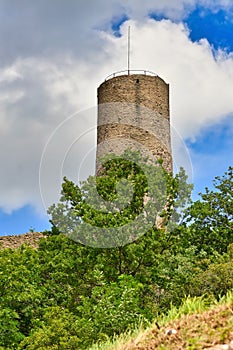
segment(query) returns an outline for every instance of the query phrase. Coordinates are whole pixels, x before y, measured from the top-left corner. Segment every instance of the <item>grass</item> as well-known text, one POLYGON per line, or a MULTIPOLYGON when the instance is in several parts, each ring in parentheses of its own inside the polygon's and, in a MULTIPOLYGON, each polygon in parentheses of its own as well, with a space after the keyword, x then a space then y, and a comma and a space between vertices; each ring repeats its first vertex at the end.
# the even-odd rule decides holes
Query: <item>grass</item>
POLYGON ((90 350, 147 350, 151 349, 166 350, 171 350, 186 349, 190 350, 209 349, 217 344, 228 344, 233 338, 233 291, 229 291, 226 296, 222 297, 218 302, 213 298, 197 297, 193 298, 187 297, 179 308, 172 306, 167 315, 160 317, 145 330, 141 327, 118 337, 103 344, 96 344, 92 346, 90 350), (167 329, 175 329, 177 333, 169 335, 165 334, 167 329))

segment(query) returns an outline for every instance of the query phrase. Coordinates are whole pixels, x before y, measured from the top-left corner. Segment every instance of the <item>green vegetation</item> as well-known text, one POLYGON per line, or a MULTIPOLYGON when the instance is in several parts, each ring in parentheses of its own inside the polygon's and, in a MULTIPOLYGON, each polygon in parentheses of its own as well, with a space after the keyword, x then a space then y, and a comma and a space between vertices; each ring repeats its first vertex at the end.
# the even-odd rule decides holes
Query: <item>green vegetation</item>
POLYGON ((218 301, 216 299, 208 297, 202 297, 186 298, 179 307, 172 306, 168 313, 157 318, 155 322, 145 329, 139 328, 127 333, 122 334, 114 339, 109 339, 105 343, 95 344, 89 350, 132 350, 141 349, 145 350, 156 349, 162 350, 193 349, 199 350, 208 349, 221 349, 218 345, 225 344, 225 348, 232 340, 232 334, 233 318, 232 314, 233 302, 233 291, 230 291, 218 301), (173 330, 173 334, 169 334, 167 330, 173 330), (214 343, 216 347, 212 347, 214 343))
POLYGON ((220 299, 233 285, 233 229, 233 168, 229 168, 223 177, 217 177, 214 182, 215 190, 211 191, 207 189, 198 202, 190 203, 191 186, 186 183, 186 177, 183 171, 173 177, 165 171, 161 165, 157 167, 147 164, 142 168, 138 166, 140 159, 135 153, 133 158, 128 154, 126 159, 109 159, 101 176, 95 180, 91 177, 80 187, 65 179, 63 184, 61 202, 50 208, 53 227, 40 242, 38 249, 25 246, 15 249, 0 249, 0 349, 88 349, 95 343, 104 342, 132 329, 149 325, 154 319, 161 319, 172 307, 178 308, 187 294, 193 297, 205 294, 208 300, 214 297, 220 299), (131 224, 139 214, 143 213, 143 233, 133 235, 128 225, 126 234, 131 240, 129 244, 121 245, 125 225, 131 224), (94 231, 89 230, 90 226, 101 228, 121 228, 113 242, 112 237, 104 236, 104 246, 100 247, 94 231), (100 206, 93 195, 97 183, 98 194, 104 199, 100 206), (143 199, 149 194, 150 202, 146 205, 143 199), (158 229, 155 222, 159 215, 161 221, 158 229), (123 181, 117 188, 117 184, 124 176, 128 182, 123 181), (84 237, 92 246, 82 244, 84 237), (109 200, 115 202, 113 206, 107 204, 109 200))

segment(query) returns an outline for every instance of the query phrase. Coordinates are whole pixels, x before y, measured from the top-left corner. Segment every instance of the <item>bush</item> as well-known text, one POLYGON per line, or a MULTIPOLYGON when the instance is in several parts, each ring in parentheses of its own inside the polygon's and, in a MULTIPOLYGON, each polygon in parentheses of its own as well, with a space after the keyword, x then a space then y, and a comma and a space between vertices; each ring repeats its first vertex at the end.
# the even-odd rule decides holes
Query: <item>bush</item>
POLYGON ((16 349, 17 345, 24 337, 24 335, 20 332, 19 327, 19 318, 18 314, 14 311, 8 308, 3 308, 1 309, 0 310, 0 347, 2 347, 5 349, 9 348, 12 349, 16 349))
POLYGON ((233 288, 233 262, 232 260, 228 262, 212 264, 204 271, 199 274, 192 279, 190 283, 190 295, 200 296, 204 294, 213 295, 217 298, 227 293, 227 291, 233 288))

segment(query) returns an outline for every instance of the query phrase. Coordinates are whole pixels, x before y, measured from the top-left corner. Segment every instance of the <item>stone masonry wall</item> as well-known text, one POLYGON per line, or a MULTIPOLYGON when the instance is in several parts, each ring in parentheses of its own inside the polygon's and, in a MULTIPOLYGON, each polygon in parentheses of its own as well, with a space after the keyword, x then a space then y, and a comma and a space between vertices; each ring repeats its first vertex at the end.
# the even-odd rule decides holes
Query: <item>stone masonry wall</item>
POLYGON ((4 236, 0 236, 0 249, 9 248, 10 248, 14 249, 19 247, 23 244, 26 244, 34 248, 37 248, 39 244, 40 239, 45 237, 45 235, 39 232, 29 232, 29 233, 17 235, 4 236))
POLYGON ((172 171, 172 164, 170 134, 169 97, 169 86, 159 76, 151 76, 139 74, 129 75, 118 76, 106 81, 99 86, 98 91, 98 118, 97 141, 97 170, 99 165, 98 158, 107 153, 113 152, 119 156, 128 147, 139 149, 141 145, 144 150, 143 153, 147 150, 151 152, 157 159, 161 157, 164 161, 164 165, 168 171, 172 171), (113 140, 114 146, 110 145, 113 140))
POLYGON ((126 75, 118 76, 104 82, 99 86, 98 91, 98 104, 106 103, 119 102, 133 103, 137 105, 141 105, 147 107, 148 109, 155 110, 169 120, 169 85, 164 82, 164 80, 157 76, 152 76, 140 74, 134 74, 132 75, 126 75))

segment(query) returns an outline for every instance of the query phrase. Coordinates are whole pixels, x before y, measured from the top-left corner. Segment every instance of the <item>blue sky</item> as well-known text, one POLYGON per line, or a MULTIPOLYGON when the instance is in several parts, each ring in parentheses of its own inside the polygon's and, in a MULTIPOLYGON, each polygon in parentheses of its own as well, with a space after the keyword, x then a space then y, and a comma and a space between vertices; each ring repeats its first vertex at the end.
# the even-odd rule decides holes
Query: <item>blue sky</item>
POLYGON ((193 142, 187 139, 186 144, 189 150, 191 156, 193 169, 193 182, 195 186, 193 194, 193 198, 195 201, 198 197, 198 193, 202 192, 203 194, 205 187, 213 189, 212 181, 215 176, 222 175, 227 170, 229 166, 232 166, 232 154, 231 152, 233 149, 232 128, 228 128, 231 121, 227 118, 222 124, 215 124, 203 131, 199 137, 193 142))
POLYGON ((48 221, 47 217, 41 217, 35 210, 32 206, 28 205, 21 208, 17 210, 10 214, 8 214, 1 212, 0 213, 1 226, 4 228, 2 234, 16 234, 28 232, 32 230, 34 231, 38 231, 42 230, 43 231, 50 228, 50 224, 48 221))
POLYGON ((191 30, 190 37, 193 41, 196 41, 205 38, 212 44, 215 49, 221 48, 228 52, 232 52, 233 48, 233 42, 232 38, 233 24, 231 15, 232 13, 227 12, 223 10, 217 10, 215 14, 211 10, 200 7, 197 7, 188 17, 185 22, 191 30))
MULTIPOLYGON (((1 20, 0 27, 0 133, 2 144, 0 155, 1 164, 0 235, 25 233, 32 229, 39 231, 50 228, 45 208, 59 197, 59 186, 63 173, 74 173, 85 157, 95 145, 94 131, 96 122, 91 111, 96 105, 96 88, 112 72, 124 69, 126 65, 127 29, 130 24, 132 35, 132 68, 153 70, 170 84, 172 124, 186 144, 190 154, 193 172, 194 191, 193 198, 206 187, 211 188, 213 177, 223 174, 232 163, 233 140, 233 6, 228 1, 209 1, 179 0, 174 4, 169 1, 146 0, 142 2, 100 0, 97 5, 90 1, 71 1, 67 3, 58 0, 56 8, 44 0, 38 4, 25 0, 20 5, 15 1, 9 2, 5 0, 0 3, 1 20), (70 153, 72 141, 78 135, 82 136, 76 150, 75 169, 70 169, 72 162, 62 172, 60 167, 64 165, 64 154, 70 153), (66 119, 76 114, 74 126, 72 119, 66 119), (44 192, 48 193, 48 198, 43 198, 44 192), (43 178, 39 186, 41 173, 43 178), (89 111, 82 114, 78 111, 89 111), (56 186, 51 190, 55 182, 56 186)), ((84 177, 89 175, 93 170, 91 166, 85 166, 84 177)))

